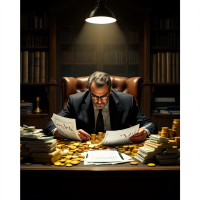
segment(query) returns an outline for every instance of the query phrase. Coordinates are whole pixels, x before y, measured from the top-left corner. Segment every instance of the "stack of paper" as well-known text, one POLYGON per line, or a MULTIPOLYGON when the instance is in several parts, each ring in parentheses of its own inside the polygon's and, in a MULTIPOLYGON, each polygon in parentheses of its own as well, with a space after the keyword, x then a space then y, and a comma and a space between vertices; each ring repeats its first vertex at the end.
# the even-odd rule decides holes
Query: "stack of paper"
POLYGON ((112 164, 116 164, 129 162, 133 161, 133 158, 125 154, 119 152, 115 149, 104 149, 106 150, 90 151, 86 152, 82 155, 85 155, 84 164, 85 165, 97 165, 112 164))

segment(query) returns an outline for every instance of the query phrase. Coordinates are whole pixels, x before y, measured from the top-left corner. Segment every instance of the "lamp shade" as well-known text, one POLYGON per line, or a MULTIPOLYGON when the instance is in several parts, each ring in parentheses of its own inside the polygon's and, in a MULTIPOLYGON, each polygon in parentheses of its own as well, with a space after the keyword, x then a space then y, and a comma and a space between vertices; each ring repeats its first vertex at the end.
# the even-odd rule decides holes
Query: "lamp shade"
POLYGON ((90 23, 99 24, 107 24, 111 23, 116 22, 116 19, 114 15, 111 10, 106 7, 106 5, 105 1, 101 0, 99 0, 97 3, 97 4, 94 9, 87 14, 85 21, 90 23))

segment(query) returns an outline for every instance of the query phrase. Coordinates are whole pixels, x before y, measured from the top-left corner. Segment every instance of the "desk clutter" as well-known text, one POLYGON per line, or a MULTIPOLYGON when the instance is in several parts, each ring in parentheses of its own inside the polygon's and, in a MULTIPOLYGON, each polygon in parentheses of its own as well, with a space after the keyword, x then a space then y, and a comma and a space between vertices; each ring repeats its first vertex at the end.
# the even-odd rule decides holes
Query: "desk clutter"
POLYGON ((73 167, 71 166, 78 165, 82 160, 84 163, 84 165, 88 165, 93 164, 97 165, 106 164, 115 164, 128 162, 132 165, 136 165, 139 163, 133 161, 138 161, 142 163, 147 164, 151 167, 155 166, 155 163, 159 165, 180 164, 180 137, 169 138, 160 136, 161 135, 152 134, 144 142, 135 144, 119 145, 101 145, 101 142, 106 134, 99 131, 98 135, 94 134, 91 135, 91 141, 71 141, 67 139, 56 139, 52 136, 47 136, 42 133, 42 129, 37 129, 33 126, 29 127, 25 125, 22 127, 20 127, 20 141, 21 163, 28 165, 32 163, 60 166, 73 167), (94 158, 98 160, 94 161, 94 158), (99 150, 98 152, 95 150, 99 150))

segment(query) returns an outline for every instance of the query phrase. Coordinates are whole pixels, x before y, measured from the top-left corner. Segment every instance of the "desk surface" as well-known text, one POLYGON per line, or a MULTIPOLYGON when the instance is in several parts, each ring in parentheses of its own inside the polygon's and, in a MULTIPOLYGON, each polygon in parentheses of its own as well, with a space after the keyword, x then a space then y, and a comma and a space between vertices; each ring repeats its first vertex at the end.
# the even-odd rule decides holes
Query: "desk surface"
POLYGON ((43 164, 32 164, 28 166, 23 164, 20 167, 21 170, 56 170, 61 171, 59 170, 76 171, 178 171, 180 170, 180 166, 163 166, 157 165, 154 167, 150 167, 146 164, 145 164, 138 162, 138 165, 131 165, 130 163, 126 163, 113 165, 102 165, 98 166, 94 165, 84 165, 84 163, 82 161, 80 164, 72 166, 73 167, 60 166, 56 166, 52 165, 48 166, 43 164))

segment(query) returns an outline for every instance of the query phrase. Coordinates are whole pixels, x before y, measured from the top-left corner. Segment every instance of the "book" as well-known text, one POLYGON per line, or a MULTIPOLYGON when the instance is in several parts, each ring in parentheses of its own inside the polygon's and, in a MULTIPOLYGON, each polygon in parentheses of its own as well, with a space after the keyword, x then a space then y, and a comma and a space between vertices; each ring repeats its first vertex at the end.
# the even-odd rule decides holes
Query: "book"
POLYGON ((37 146, 37 147, 42 148, 50 148, 56 145, 57 144, 57 140, 55 139, 53 139, 51 143, 41 143, 37 144, 39 143, 35 144, 36 143, 32 144, 33 143, 29 144, 31 143, 26 144, 26 147, 29 148, 37 146))
POLYGON ((33 158, 35 163, 45 163, 43 164, 48 163, 53 163, 58 160, 62 157, 62 153, 60 151, 57 155, 51 158, 33 158))
POLYGON ((29 52, 29 56, 28 63, 29 61, 28 66, 28 82, 30 83, 34 83, 34 52, 29 52))
POLYGON ((22 52, 20 52, 20 83, 22 83, 22 52))
POLYGON ((165 154, 167 155, 155 155, 156 160, 160 160, 167 159, 177 158, 179 156, 176 154, 167 154, 169 155, 165 154))
POLYGON ((159 51, 157 54, 157 82, 160 83, 161 83, 161 54, 159 51))
POLYGON ((22 60, 22 64, 23 68, 22 66, 23 70, 23 83, 28 83, 28 51, 23 51, 22 54, 23 52, 22 58, 23 62, 22 60))
POLYGON ((157 77, 156 79, 157 75, 157 61, 156 63, 157 59, 157 54, 153 54, 153 83, 156 83, 157 81, 157 77))
POLYGON ((59 149, 56 150, 50 153, 32 153, 31 156, 33 158, 48 158, 46 159, 54 157, 62 151, 59 149))
POLYGON ((178 159, 164 159, 162 160, 156 160, 156 163, 162 165, 176 164, 178 164, 178 159))
POLYGON ((45 82, 48 82, 49 80, 49 52, 45 52, 45 82))
POLYGON ((170 83, 172 82, 171 77, 171 66, 172 68, 171 63, 171 52, 166 52, 166 67, 167 71, 166 69, 167 75, 167 81, 165 82, 170 83))
POLYGON ((166 53, 161 53, 161 58, 162 56, 161 61, 161 69, 162 67, 161 71, 162 69, 161 76, 161 83, 166 83, 166 53))
POLYGON ((176 52, 176 83, 180 83, 180 53, 178 52, 176 52))
POLYGON ((156 102, 176 102, 175 99, 175 97, 154 97, 153 101, 156 102))
POLYGON ((40 52, 39 51, 35 51, 34 54, 34 66, 35 72, 34 70, 35 74, 34 72, 35 77, 35 81, 33 82, 38 83, 39 83, 40 75, 40 52))
POLYGON ((45 83, 45 52, 40 52, 40 74, 41 78, 40 76, 40 81, 41 83, 45 83))
POLYGON ((29 152, 34 153, 32 152, 36 152, 41 153, 39 152, 43 153, 41 152, 47 152, 48 153, 52 152, 56 150, 56 145, 50 148, 37 148, 39 147, 34 148, 30 147, 32 148, 29 148, 29 152))

